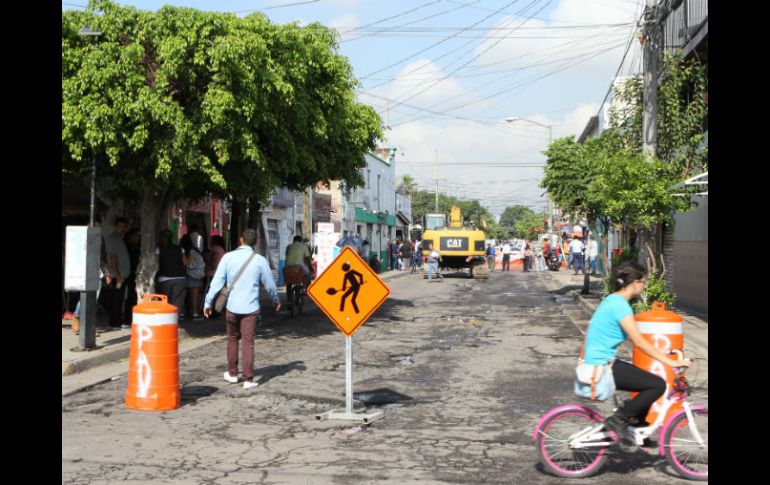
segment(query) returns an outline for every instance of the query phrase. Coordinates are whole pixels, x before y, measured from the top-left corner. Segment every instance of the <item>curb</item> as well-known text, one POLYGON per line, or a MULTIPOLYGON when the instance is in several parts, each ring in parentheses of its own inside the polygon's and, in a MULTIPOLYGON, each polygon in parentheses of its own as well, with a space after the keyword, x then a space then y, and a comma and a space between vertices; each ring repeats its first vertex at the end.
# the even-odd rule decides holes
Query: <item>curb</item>
MULTIPOLYGON (((62 377, 71 375, 85 371, 92 368, 119 361, 128 358, 130 354, 130 349, 131 341, 116 344, 113 348, 99 352, 91 356, 87 356, 70 362, 62 363, 62 377)), ((179 329, 178 336, 179 342, 190 337, 184 329, 179 329)))

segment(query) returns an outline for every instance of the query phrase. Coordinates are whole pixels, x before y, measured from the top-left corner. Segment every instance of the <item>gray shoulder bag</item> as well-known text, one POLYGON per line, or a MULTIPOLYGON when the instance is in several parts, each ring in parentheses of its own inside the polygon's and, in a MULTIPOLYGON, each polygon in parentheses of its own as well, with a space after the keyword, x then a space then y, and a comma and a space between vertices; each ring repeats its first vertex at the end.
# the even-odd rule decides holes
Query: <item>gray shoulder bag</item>
POLYGON ((250 262, 257 253, 254 251, 253 253, 240 269, 233 282, 229 286, 225 285, 218 293, 214 300, 213 308, 217 313, 221 313, 224 311, 228 298, 230 292, 241 276, 250 262))

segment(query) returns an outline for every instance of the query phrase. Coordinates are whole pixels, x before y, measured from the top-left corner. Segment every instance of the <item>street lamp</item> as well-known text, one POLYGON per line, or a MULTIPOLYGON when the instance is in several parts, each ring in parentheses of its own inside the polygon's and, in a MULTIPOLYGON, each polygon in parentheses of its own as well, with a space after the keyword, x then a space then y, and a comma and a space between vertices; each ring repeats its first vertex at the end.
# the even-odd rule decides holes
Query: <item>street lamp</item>
MULTIPOLYGON (((521 117, 508 117, 504 120, 509 123, 513 123, 520 120, 524 121, 549 129, 549 137, 548 142, 549 146, 552 143, 553 135, 552 131, 553 125, 545 124, 527 118, 521 117)), ((550 224, 548 229, 553 230, 553 216, 549 206, 549 212, 548 216, 550 224)), ((550 207, 550 195, 548 201, 550 207)))
MULTIPOLYGON (((81 350, 93 349, 96 348, 96 310, 97 300, 95 291, 86 291, 81 293, 81 316, 82 323, 79 335, 79 345, 81 350)), ((91 189, 90 200, 90 220, 89 227, 94 229, 95 223, 95 191, 96 169, 96 155, 94 151, 92 155, 91 189)), ((103 32, 93 30, 87 25, 78 30, 78 35, 82 37, 99 37, 103 32)), ((99 250, 97 250, 95 255, 89 255, 89 257, 99 257, 99 250)))

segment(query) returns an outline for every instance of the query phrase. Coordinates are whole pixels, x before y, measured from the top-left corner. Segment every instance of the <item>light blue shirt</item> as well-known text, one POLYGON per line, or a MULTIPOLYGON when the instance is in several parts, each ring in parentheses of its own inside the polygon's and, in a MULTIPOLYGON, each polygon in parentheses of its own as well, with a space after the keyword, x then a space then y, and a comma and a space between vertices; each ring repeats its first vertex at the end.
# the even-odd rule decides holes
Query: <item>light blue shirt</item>
POLYGON ((608 360, 614 359, 619 345, 627 339, 627 335, 620 324, 621 320, 629 315, 633 315, 633 310, 627 301, 620 294, 611 294, 603 300, 591 318, 587 334, 584 357, 586 364, 597 365, 605 364, 608 360))
MULTIPOLYGON (((232 288, 225 308, 232 313, 239 314, 252 314, 260 309, 259 300, 260 282, 275 302, 279 302, 279 298, 272 272, 267 261, 263 256, 256 254, 249 263, 244 272, 232 288)), ((204 308, 211 308, 213 299, 224 285, 231 286, 241 268, 253 253, 253 247, 244 245, 222 257, 211 282, 210 288, 206 296, 204 308)))

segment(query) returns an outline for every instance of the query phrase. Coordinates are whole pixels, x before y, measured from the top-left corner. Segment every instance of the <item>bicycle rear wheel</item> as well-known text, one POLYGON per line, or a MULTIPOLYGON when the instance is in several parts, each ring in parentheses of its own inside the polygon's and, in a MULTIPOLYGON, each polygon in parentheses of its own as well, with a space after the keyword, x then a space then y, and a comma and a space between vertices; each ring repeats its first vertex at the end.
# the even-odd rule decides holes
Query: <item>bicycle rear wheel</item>
POLYGON ((557 476, 568 478, 583 478, 592 476, 598 472, 606 461, 607 457, 607 447, 597 447, 578 449, 569 446, 569 437, 580 431, 601 422, 585 410, 568 409, 556 414, 543 423, 536 444, 540 461, 547 470, 557 476))
POLYGON ((296 311, 294 301, 294 294, 296 293, 296 289, 294 288, 295 284, 289 284, 287 288, 287 306, 290 313, 293 318, 296 314, 296 311))
POLYGON ((708 480, 708 409, 703 409, 693 410, 694 424, 704 443, 703 448, 699 445, 694 434, 690 428, 690 423, 686 413, 682 412, 675 417, 666 431, 663 441, 667 460, 677 473, 686 478, 693 480, 704 481, 708 480))
POLYGON ((296 314, 302 314, 303 296, 303 287, 297 287, 294 292, 294 304, 293 306, 296 310, 296 314))

